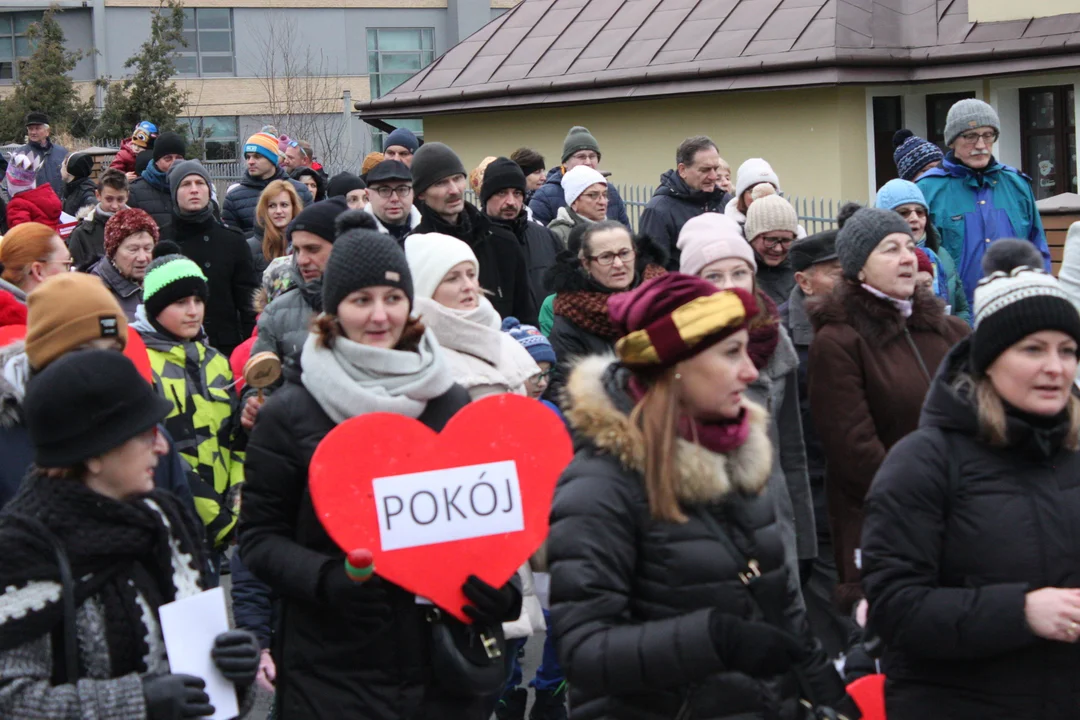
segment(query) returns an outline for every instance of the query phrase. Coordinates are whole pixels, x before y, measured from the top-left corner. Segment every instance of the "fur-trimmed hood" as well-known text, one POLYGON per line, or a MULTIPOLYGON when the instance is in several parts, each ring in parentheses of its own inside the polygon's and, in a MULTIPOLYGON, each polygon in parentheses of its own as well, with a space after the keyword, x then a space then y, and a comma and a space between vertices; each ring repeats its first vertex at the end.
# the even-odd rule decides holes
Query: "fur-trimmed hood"
MULTIPOLYGON (((577 254, 569 250, 563 250, 557 257, 555 265, 548 269, 544 277, 544 283, 550 292, 557 294, 565 292, 594 291, 599 289, 584 271, 577 254)), ((641 235, 634 238, 634 245, 637 250, 635 265, 636 278, 635 285, 639 283, 643 272, 648 265, 666 266, 667 254, 660 246, 647 236, 641 235)))
MULTIPOLYGON (((645 450, 631 432, 629 417, 632 403, 624 388, 629 372, 620 368, 612 355, 583 357, 571 371, 567 385, 565 415, 578 437, 617 459, 624 468, 639 474, 645 473, 645 450)), ((746 442, 735 451, 722 456, 683 439, 677 439, 676 464, 679 477, 676 492, 680 501, 689 505, 717 502, 733 491, 757 495, 765 489, 770 475, 773 452, 768 435, 768 413, 759 405, 746 401, 751 430, 746 442)))
POLYGON ((944 311, 944 303, 930 291, 919 285, 912 299, 912 314, 906 320, 891 302, 873 295, 856 282, 846 280, 839 283, 831 294, 817 299, 809 299, 806 304, 807 313, 816 332, 826 325, 839 324, 849 325, 872 346, 880 346, 902 334, 905 326, 912 331, 925 331, 948 337, 948 321, 944 311))

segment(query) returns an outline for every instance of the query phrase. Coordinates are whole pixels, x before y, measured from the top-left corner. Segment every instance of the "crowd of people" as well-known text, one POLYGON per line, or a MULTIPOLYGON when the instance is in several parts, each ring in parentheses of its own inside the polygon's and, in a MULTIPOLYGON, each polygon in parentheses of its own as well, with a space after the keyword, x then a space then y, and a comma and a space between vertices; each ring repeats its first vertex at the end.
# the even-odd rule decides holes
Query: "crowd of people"
POLYGON ((0 326, 26 326, 0 349, 0 709, 3 717, 170 720, 212 715, 204 678, 170 672, 157 609, 215 586, 229 572, 236 629, 216 637, 210 660, 234 686, 245 713, 259 688, 273 693, 272 717, 468 720, 659 720, 860 717, 847 683, 883 672, 888 718, 1074 718, 1080 715, 1080 565, 1080 402, 1075 385, 1080 344, 1080 223, 1072 227, 1057 280, 1028 178, 992 156, 1002 126, 990 104, 962 99, 948 111, 944 149, 905 130, 894 137, 897 174, 867 206, 844 205, 832 229, 808 235, 767 159, 748 158, 733 171, 709 136, 681 142, 635 229, 602 164, 600 141, 583 126, 570 127, 555 167, 531 147, 488 158, 470 173, 451 147, 397 128, 357 171, 326 176, 309 144, 266 127, 243 143, 245 176, 220 195, 182 137, 141 121, 108 168, 52 143, 44 114, 26 116, 27 142, 8 158, 0 258, 0 326), (575 456, 557 483, 545 545, 502 586, 468 578, 463 623, 379 575, 356 583, 316 512, 308 487, 311 456, 337 424, 374 412, 401 414, 438 431, 469 402, 508 392, 544 403, 575 439, 575 456), (282 374, 270 387, 245 385, 247 360, 274 357, 282 374), (526 643, 543 644, 543 661, 526 688, 521 658, 526 643), (147 380, 126 356, 145 345, 147 380), (79 219, 65 241, 61 212, 79 219))

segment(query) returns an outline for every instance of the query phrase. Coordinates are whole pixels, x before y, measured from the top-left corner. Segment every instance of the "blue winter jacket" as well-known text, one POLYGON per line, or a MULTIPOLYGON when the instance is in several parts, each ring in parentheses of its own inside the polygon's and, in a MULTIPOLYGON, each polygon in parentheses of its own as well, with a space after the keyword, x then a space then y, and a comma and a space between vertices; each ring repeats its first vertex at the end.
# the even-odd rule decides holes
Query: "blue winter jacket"
MULTIPOLYGON (((561 165, 549 170, 545 184, 534 192, 529 203, 535 221, 546 227, 557 215, 559 208, 566 206, 561 180, 564 174, 561 165)), ((625 204, 615 187, 609 183, 608 187, 609 201, 607 212, 608 219, 616 220, 630 227, 625 204)))
POLYGON ((37 184, 40 185, 44 182, 48 182, 62 199, 65 182, 61 171, 64 159, 68 153, 67 149, 62 146, 55 144, 50 140, 46 140, 45 146, 30 142, 16 149, 12 154, 31 154, 42 158, 42 163, 36 174, 37 184))
POLYGON ((254 233, 255 223, 255 213, 260 195, 267 185, 275 180, 288 180, 296 190, 304 208, 313 202, 310 191, 302 182, 293 179, 280 167, 277 173, 269 179, 252 178, 247 171, 241 181, 227 192, 222 205, 221 220, 225 225, 242 231, 247 238, 254 233))
POLYGON ((941 246, 955 261, 970 304, 974 290, 982 275, 981 260, 989 244, 1001 238, 1027 239, 1035 245, 1044 257, 1045 269, 1049 272, 1051 268, 1050 254, 1029 178, 1019 171, 992 158, 989 166, 983 172, 977 172, 958 162, 950 151, 940 167, 931 170, 916 182, 929 205, 929 219, 941 235, 941 246))

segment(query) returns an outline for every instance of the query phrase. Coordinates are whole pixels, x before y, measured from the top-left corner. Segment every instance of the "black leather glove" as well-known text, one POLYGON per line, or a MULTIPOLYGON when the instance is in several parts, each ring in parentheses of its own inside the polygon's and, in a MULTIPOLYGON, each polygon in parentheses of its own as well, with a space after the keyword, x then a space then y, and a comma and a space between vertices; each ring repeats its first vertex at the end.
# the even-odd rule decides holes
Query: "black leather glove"
POLYGON ((491 626, 515 620, 520 616, 522 597, 519 589, 510 582, 497 589, 474 575, 470 575, 462 587, 463 593, 471 604, 463 606, 462 610, 476 625, 491 626))
POLYGON ((260 649, 258 641, 252 633, 242 630, 233 630, 217 635, 211 653, 216 666, 227 679, 242 689, 251 685, 255 680, 260 660, 260 649))
POLYGON ((144 678, 142 682, 147 711, 147 720, 181 720, 210 716, 214 714, 215 710, 204 690, 205 684, 202 679, 194 676, 181 674, 168 674, 144 678))
POLYGON ((809 649, 792 635, 768 623, 746 620, 713 609, 710 619, 710 635, 720 658, 726 668, 757 677, 768 677, 788 671, 792 666, 809 657, 809 649))
POLYGON ((322 602, 329 604, 348 616, 351 621, 364 626, 376 627, 389 621, 393 615, 386 590, 377 576, 361 583, 351 580, 346 573, 343 561, 335 560, 329 562, 322 568, 316 594, 322 602))

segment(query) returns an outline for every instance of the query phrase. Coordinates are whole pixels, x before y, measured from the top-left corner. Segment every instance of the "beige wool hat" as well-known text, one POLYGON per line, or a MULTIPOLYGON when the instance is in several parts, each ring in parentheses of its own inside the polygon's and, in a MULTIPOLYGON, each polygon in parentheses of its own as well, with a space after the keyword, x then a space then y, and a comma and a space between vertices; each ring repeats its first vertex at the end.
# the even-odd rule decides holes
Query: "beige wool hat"
MULTIPOLYGON (((748 209, 744 228, 746 240, 749 242, 763 233, 782 230, 798 234, 798 218, 794 207, 785 199, 773 192, 765 194, 753 201, 748 209)), ((772 190, 770 185, 760 185, 753 190, 756 194, 759 188, 772 190)))

